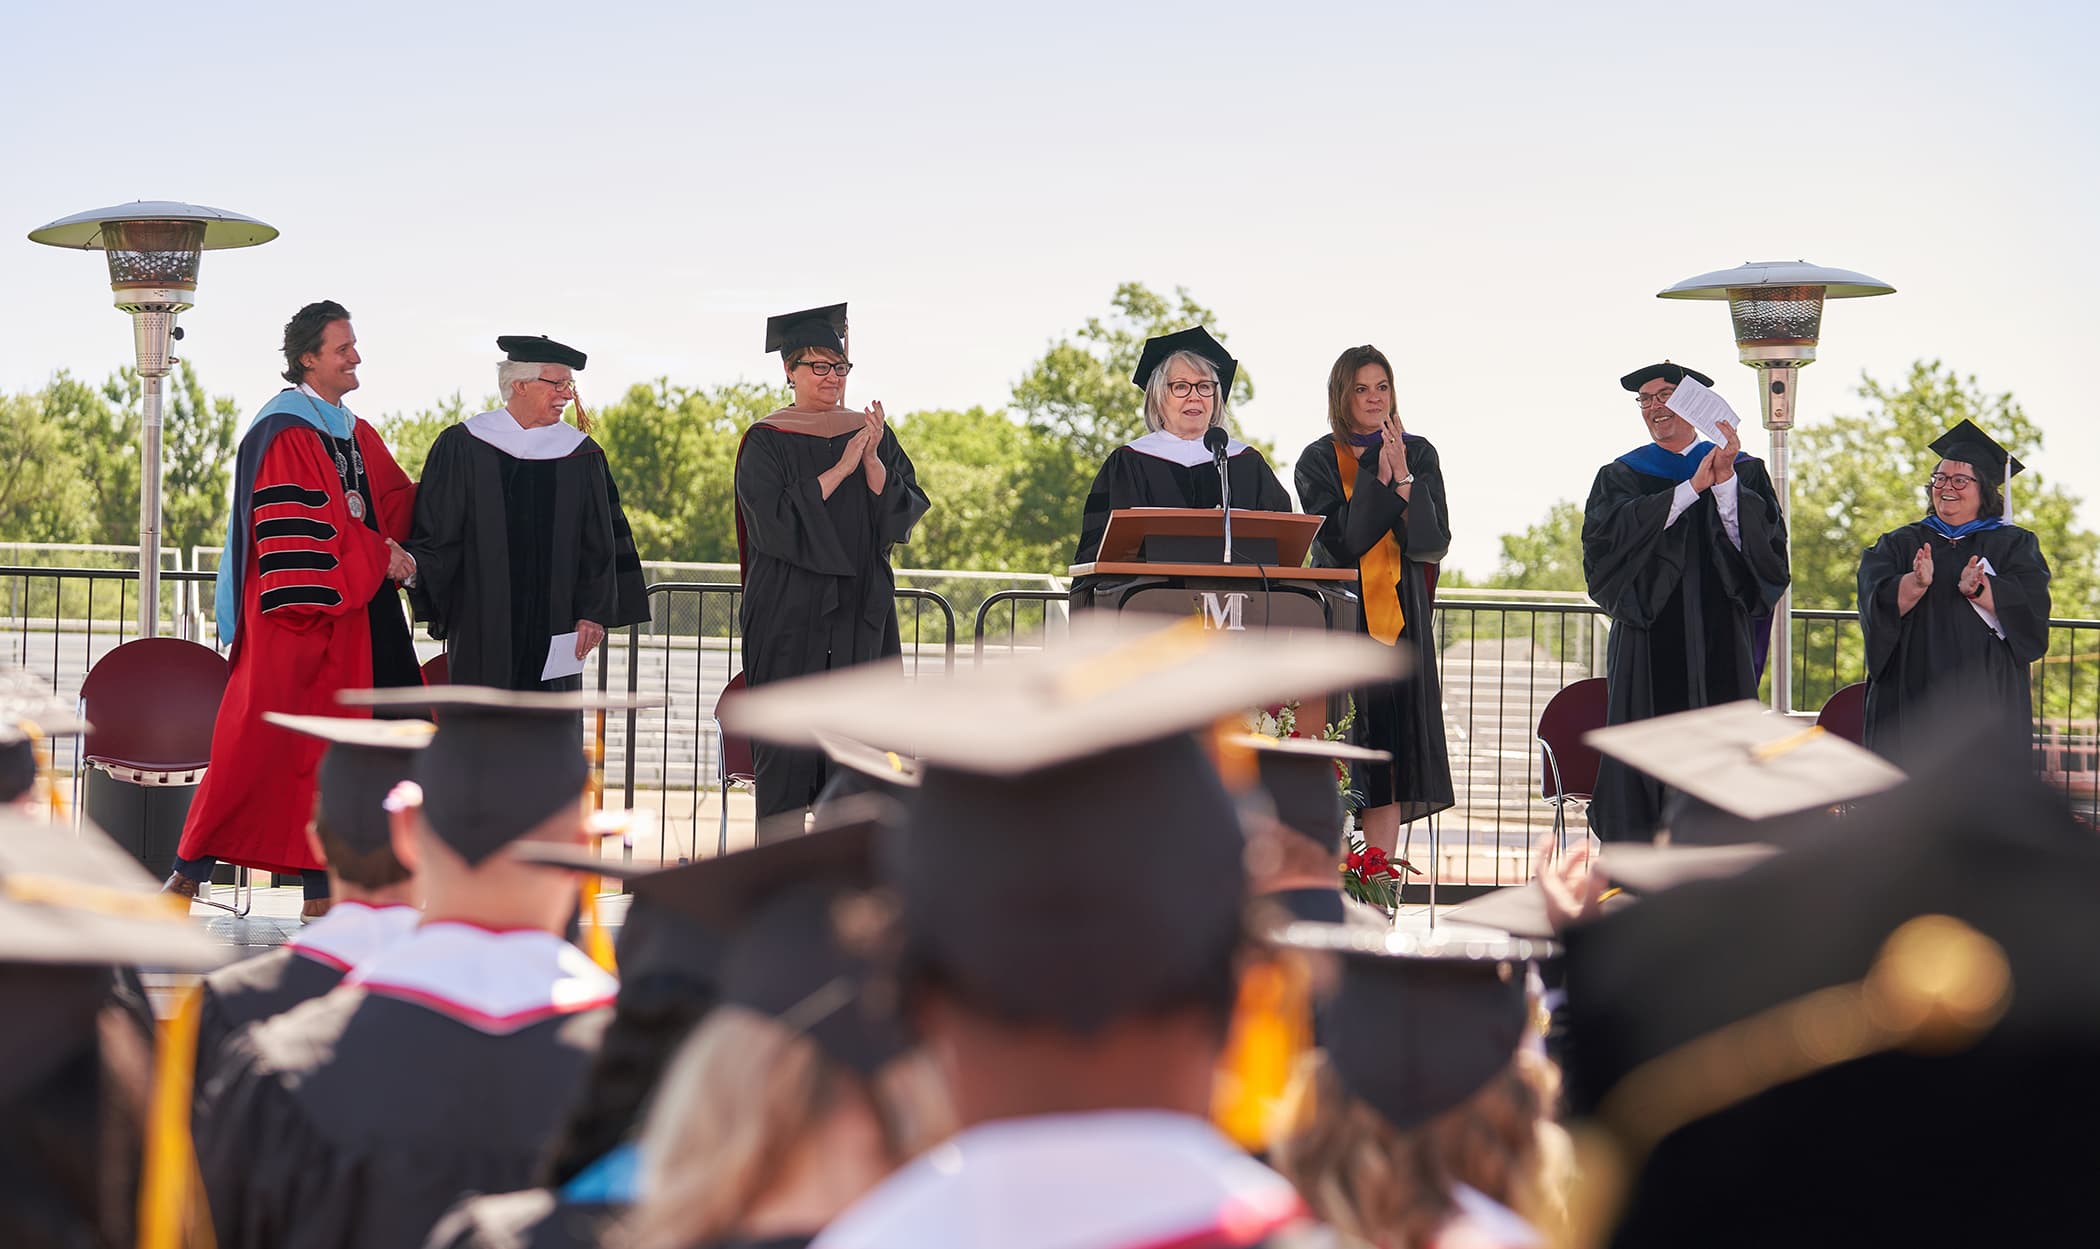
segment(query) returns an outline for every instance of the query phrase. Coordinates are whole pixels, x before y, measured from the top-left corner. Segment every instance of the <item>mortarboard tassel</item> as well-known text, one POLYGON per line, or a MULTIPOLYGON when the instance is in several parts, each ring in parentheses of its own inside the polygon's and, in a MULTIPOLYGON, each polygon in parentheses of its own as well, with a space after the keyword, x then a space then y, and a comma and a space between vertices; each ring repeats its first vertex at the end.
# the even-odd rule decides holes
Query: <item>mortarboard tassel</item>
POLYGON ((1311 1047, 1310 987, 1303 961, 1292 957, 1271 957, 1248 968, 1242 977, 1225 1051, 1220 1059, 1213 1093, 1212 1120, 1219 1130, 1250 1152, 1265 1150, 1272 1122, 1283 1100, 1299 1057, 1311 1047))
POLYGON ((591 433, 594 423, 588 414, 580 398, 580 393, 572 391, 572 402, 576 413, 575 426, 581 432, 587 435, 591 433))
POLYGON ((585 951, 598 966, 610 973, 617 973, 617 962, 614 948, 609 932, 601 920, 598 907, 598 896, 600 877, 595 874, 583 874, 580 879, 580 895, 579 906, 585 951))
POLYGON ((173 1016, 161 1024, 149 1107, 138 1207, 138 1249, 182 1249, 187 1225, 189 1243, 209 1246, 215 1243, 190 1126, 191 1104, 202 996, 200 984, 185 990, 173 1016))

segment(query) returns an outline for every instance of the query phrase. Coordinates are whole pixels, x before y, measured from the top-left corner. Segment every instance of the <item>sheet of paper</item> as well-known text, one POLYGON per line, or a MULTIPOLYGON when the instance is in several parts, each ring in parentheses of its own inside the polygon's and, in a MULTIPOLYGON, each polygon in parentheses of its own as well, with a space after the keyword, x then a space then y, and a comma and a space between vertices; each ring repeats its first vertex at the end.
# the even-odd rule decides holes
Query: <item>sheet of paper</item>
POLYGON ((542 681, 580 674, 584 668, 586 662, 575 655, 579 635, 574 631, 553 636, 550 640, 548 653, 541 676, 542 681))
POLYGON ((1718 446, 1726 441, 1720 427, 1725 424, 1740 429, 1740 419, 1721 395, 1687 375, 1677 385, 1674 393, 1666 406, 1674 413, 1694 426, 1703 438, 1718 446))

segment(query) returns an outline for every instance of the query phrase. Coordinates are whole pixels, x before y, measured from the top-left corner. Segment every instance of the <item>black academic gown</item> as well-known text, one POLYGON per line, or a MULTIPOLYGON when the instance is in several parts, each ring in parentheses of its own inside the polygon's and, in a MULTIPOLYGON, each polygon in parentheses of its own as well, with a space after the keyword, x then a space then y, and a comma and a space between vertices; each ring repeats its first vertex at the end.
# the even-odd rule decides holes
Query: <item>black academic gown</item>
POLYGON ((2051 608, 2050 571, 2033 532, 2008 524, 1949 541, 1921 520, 1888 532, 1864 553, 1858 572, 1858 602, 1866 646, 1867 686, 1864 721, 1866 746, 1902 764, 1925 721, 1914 718, 1941 701, 1970 715, 1987 708, 2003 714, 2012 726, 2031 732, 2033 713, 2030 666, 2046 652, 2051 608), (1990 577, 1995 613, 2006 636, 1999 638, 1959 590, 1959 577, 1969 558, 1983 556, 1997 572, 1990 577), (1934 580, 1909 614, 1898 614, 1898 582, 1906 575, 1920 546, 1930 544, 1934 580))
POLYGON ((541 682, 550 639, 589 619, 610 631, 650 619, 646 587, 633 539, 602 449, 588 436, 565 458, 538 460, 516 458, 483 440, 462 424, 442 432, 429 451, 417 496, 414 529, 406 548, 418 563, 410 603, 432 638, 446 641, 451 682, 517 689, 579 689, 579 676, 541 682))
MULTIPOLYGON (((1219 508, 1223 500, 1215 464, 1208 459, 1189 467, 1125 446, 1112 451, 1104 461, 1084 503, 1080 535, 1073 563, 1094 562, 1112 510, 1140 507, 1219 508)), ((1226 460, 1234 510, 1294 511, 1290 497, 1258 450, 1246 447, 1226 460)))
MULTIPOLYGON (((739 450, 735 473, 743 579, 740 613, 746 683, 752 686, 894 657, 902 654, 890 549, 905 542, 931 503, 916 481, 914 467, 892 430, 886 426, 876 452, 887 476, 881 496, 870 493, 865 473, 855 470, 826 499, 817 478, 835 465, 855 430, 827 438, 758 425, 749 430, 739 450)), ((757 817, 809 808, 822 790, 830 768, 823 753, 754 744, 757 817)))
POLYGON ((295 948, 285 945, 206 974, 202 981, 197 1046, 197 1088, 205 1087, 231 1036, 264 1019, 275 1017, 306 1001, 325 995, 342 981, 344 969, 302 954, 295 948))
POLYGON ((221 1249, 395 1249, 422 1244, 435 1223, 463 1193, 509 1192, 529 1187, 590 1063, 611 1011, 602 1008, 548 1018, 503 1035, 487 1034, 426 1006, 348 986, 256 1026, 238 1038, 198 1109, 197 1148, 221 1249))
POLYGON ((425 1249, 599 1249, 611 1229, 627 1214, 628 1207, 595 1202, 573 1202, 561 1199, 556 1192, 543 1188, 473 1197, 459 1204, 437 1224, 425 1244, 425 1249))
MULTIPOLYGON (((1409 468, 1414 477, 1411 503, 1378 479, 1376 452, 1368 452, 1357 461, 1352 497, 1345 497, 1332 437, 1321 437, 1300 453, 1294 473, 1299 499, 1306 512, 1324 517, 1312 550, 1314 566, 1360 569, 1360 559, 1389 533, 1400 546, 1403 567, 1396 589, 1405 621, 1397 644, 1409 654, 1413 673, 1404 680, 1363 687, 1352 692, 1358 710, 1357 739, 1367 747, 1393 753, 1391 765, 1352 764, 1352 784, 1363 793, 1366 809, 1398 804, 1406 822, 1452 807, 1454 798, 1444 727, 1433 602, 1424 564, 1439 563, 1448 553, 1451 535, 1439 454, 1429 440, 1406 434, 1409 468)), ((1368 623, 1360 618, 1358 631, 1367 633, 1368 623)))
MULTIPOLYGON (((1752 653, 1752 618, 1768 614, 1790 581, 1785 523, 1767 471, 1756 458, 1740 454, 1735 465, 1741 550, 1730 544, 1712 492, 1702 492, 1675 524, 1664 528, 1678 481, 1637 470, 1618 460, 1598 471, 1585 510, 1582 539, 1587 592, 1612 620, 1607 656, 1608 724, 1621 723, 1758 696, 1752 653)), ((1608 757, 1600 767, 1588 821, 1603 840, 1644 840, 1657 830, 1666 795, 1662 784, 1608 757)))

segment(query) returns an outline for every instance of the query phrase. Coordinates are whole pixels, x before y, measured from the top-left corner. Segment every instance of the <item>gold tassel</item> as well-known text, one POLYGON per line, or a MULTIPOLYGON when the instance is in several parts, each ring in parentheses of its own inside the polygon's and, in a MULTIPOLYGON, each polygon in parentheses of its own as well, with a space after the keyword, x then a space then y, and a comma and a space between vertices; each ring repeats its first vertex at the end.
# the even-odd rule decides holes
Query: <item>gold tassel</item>
POLYGON ((1212 1120, 1221 1132, 1249 1151, 1265 1150, 1271 1124, 1285 1096, 1296 1062, 1311 1046, 1311 1007, 1310 988, 1304 963, 1294 956, 1268 958, 1250 967, 1242 977, 1226 1048, 1221 1058, 1213 1091, 1212 1120))
POLYGON ((572 402, 575 408, 576 415, 575 424, 579 431, 587 435, 592 432, 594 422, 589 416, 581 400, 579 392, 572 391, 572 402))
POLYGON ((202 991, 201 985, 186 989, 173 1016, 161 1024, 149 1109, 138 1209, 138 1249, 181 1249, 187 1224, 192 1244, 211 1246, 215 1243, 190 1124, 202 991))
POLYGON ((585 950, 594 962, 609 973, 617 973, 617 964, 614 947, 608 929, 601 921, 598 908, 598 893, 600 878, 595 874, 583 874, 580 879, 580 900, 581 924, 585 950))

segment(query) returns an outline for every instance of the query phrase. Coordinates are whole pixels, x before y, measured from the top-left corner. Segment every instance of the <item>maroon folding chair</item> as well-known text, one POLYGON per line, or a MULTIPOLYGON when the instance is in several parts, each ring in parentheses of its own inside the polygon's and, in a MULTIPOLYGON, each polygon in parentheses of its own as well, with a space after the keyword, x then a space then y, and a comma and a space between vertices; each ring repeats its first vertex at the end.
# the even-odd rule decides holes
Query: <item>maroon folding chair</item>
MULTIPOLYGON (((93 664, 80 686, 81 715, 93 726, 82 744, 83 763, 123 783, 140 786, 193 785, 200 781, 210 761, 214 723, 230 672, 228 662, 209 647, 178 638, 158 637, 133 640, 116 647, 93 664)), ((235 868, 235 906, 199 898, 208 905, 244 917, 253 905, 253 874, 247 867, 235 868)), ((84 783, 84 769, 76 778, 76 787, 84 783)), ((82 808, 76 788, 76 812, 82 808)))
POLYGON ((424 683, 428 685, 440 685, 449 684, 449 661, 447 652, 440 652, 421 665, 420 669, 424 683))
POLYGON ((1864 703, 1866 687, 1864 682, 1856 682, 1837 689, 1825 702, 1817 716, 1817 724, 1826 731, 1858 745, 1864 745, 1864 703))
POLYGON ((1542 710, 1536 736, 1541 758, 1540 788, 1543 800, 1554 807, 1554 829, 1559 846, 1565 851, 1566 809, 1571 803, 1590 803, 1602 757, 1597 750, 1581 741, 1588 731, 1605 726, 1608 703, 1606 678, 1594 677, 1572 683, 1556 693, 1542 710))
POLYGON ((740 786, 755 790, 755 763, 750 739, 738 735, 731 735, 724 729, 721 716, 724 703, 735 693, 745 688, 747 683, 744 674, 740 671, 731 677, 718 698, 713 711, 713 722, 717 738, 717 774, 721 805, 718 854, 726 853, 729 822, 727 800, 732 786, 740 786))

